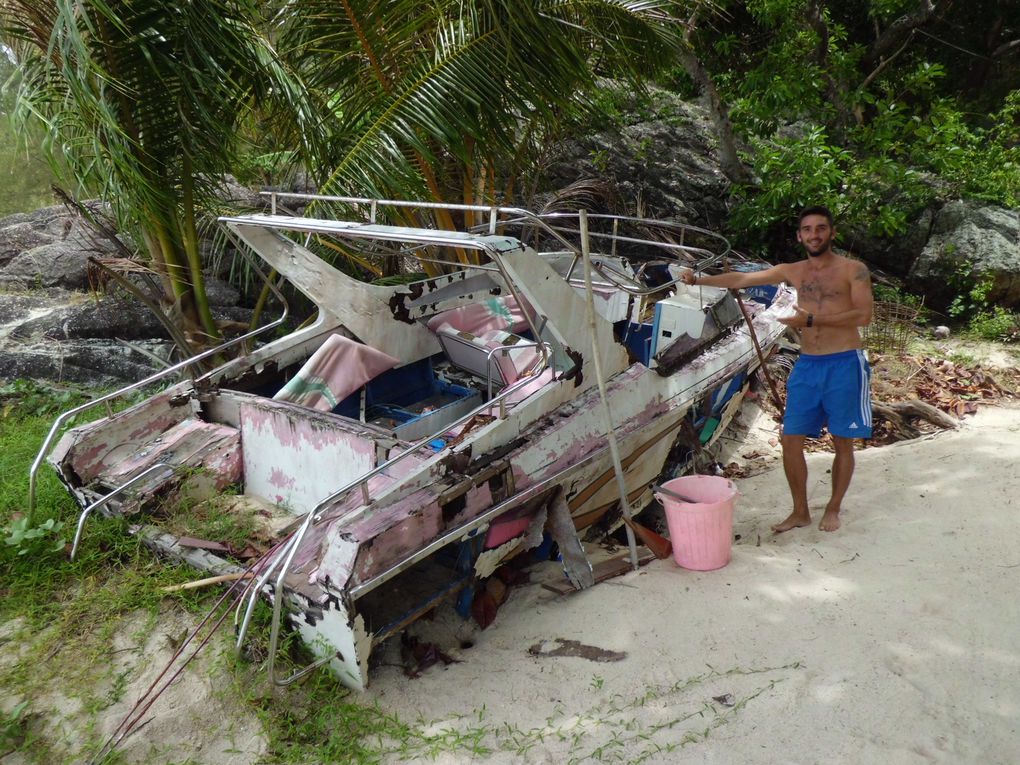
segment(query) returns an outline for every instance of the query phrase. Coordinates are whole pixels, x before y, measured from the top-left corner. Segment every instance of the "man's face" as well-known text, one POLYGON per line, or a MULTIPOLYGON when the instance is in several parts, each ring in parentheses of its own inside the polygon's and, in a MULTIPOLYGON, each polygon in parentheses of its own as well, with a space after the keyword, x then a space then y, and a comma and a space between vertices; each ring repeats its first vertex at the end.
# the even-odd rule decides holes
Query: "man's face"
POLYGON ((813 257, 821 255, 830 249, 836 232, 824 215, 808 215, 801 222, 797 234, 798 241, 804 246, 808 254, 813 257))

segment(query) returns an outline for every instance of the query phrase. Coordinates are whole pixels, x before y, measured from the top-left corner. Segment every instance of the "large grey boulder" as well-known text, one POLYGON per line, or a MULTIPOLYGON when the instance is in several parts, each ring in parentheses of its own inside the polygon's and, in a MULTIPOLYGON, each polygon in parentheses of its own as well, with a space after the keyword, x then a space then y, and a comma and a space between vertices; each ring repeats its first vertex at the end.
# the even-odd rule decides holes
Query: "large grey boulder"
POLYGON ((93 339, 59 343, 34 343, 5 349, 0 355, 0 380, 23 378, 73 383, 104 388, 118 388, 151 375, 155 368, 153 357, 168 359, 170 352, 169 344, 157 341, 141 341, 130 346, 118 341, 93 339))
POLYGON ((92 338, 134 340, 166 338, 166 333, 162 325, 149 309, 135 299, 113 294, 102 296, 59 290, 48 290, 44 297, 33 291, 32 296, 38 297, 35 312, 19 319, 9 333, 9 338, 22 342, 34 342, 42 340, 57 341, 92 338))
POLYGON ((730 183, 723 173, 718 159, 716 133, 706 109, 696 103, 684 101, 674 94, 652 89, 649 106, 637 103, 615 122, 607 118, 604 128, 563 142, 555 148, 555 159, 547 168, 543 188, 560 189, 583 179, 599 179, 612 182, 624 200, 640 200, 645 216, 675 219, 715 230, 723 228, 726 221, 730 183))
MULTIPOLYGON (((20 288, 46 288, 83 289, 89 286, 86 266, 89 256, 108 257, 116 251, 114 244, 95 236, 80 219, 73 215, 64 206, 53 206, 25 214, 17 214, 0 220, 0 286, 20 288)), ((99 203, 91 202, 84 204, 98 207, 99 203)))
POLYGON ((84 289, 89 285, 86 273, 87 258, 94 253, 85 250, 76 242, 60 241, 35 247, 16 256, 0 271, 0 285, 28 288, 42 288, 57 287, 67 289, 84 289))
POLYGON ((841 226, 837 220, 837 229, 841 246, 874 267, 878 268, 886 273, 899 278, 907 277, 911 272, 911 268, 924 249, 931 234, 936 210, 926 207, 908 221, 906 232, 894 237, 879 237, 867 231, 841 226))
POLYGON ((1020 307, 1020 212, 984 203, 956 200, 946 204, 936 215, 930 237, 910 269, 907 281, 916 288, 923 288, 929 305, 937 309, 944 308, 960 293, 969 291, 972 285, 984 279, 990 280, 991 285, 986 297, 988 302, 1011 308, 1020 307))
POLYGON ((100 300, 86 294, 54 289, 0 293, 0 379, 28 378, 70 382, 108 387, 135 381, 149 375, 158 365, 153 358, 170 358, 171 344, 163 338, 162 326, 142 307, 127 299, 116 297, 100 300))
POLYGON ((0 221, 0 267, 1 269, 22 252, 53 242, 53 236, 48 232, 33 225, 30 221, 24 220, 3 225, 4 221, 0 221))

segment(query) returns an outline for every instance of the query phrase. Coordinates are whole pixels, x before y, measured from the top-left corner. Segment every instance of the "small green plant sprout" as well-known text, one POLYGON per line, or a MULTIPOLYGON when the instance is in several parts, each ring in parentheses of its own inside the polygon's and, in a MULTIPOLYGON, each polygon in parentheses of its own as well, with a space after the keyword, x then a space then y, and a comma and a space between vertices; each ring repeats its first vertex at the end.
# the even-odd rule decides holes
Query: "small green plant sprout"
POLYGON ((26 720, 24 713, 28 706, 28 701, 23 701, 15 706, 11 711, 0 715, 0 760, 21 748, 25 738, 23 730, 26 720))
POLYGON ((18 548, 17 555, 22 556, 31 554, 35 557, 63 551, 67 542, 61 535, 64 525, 62 521, 57 521, 51 518, 37 525, 31 526, 26 516, 21 516, 14 519, 4 530, 5 537, 4 541, 7 546, 18 548))
POLYGON ((599 149, 590 151, 590 158, 596 171, 600 173, 604 173, 608 170, 610 161, 610 155, 607 149, 599 149))
POLYGON ((604 685, 605 680, 602 676, 594 675, 589 685, 592 690, 597 691, 602 689, 604 685))

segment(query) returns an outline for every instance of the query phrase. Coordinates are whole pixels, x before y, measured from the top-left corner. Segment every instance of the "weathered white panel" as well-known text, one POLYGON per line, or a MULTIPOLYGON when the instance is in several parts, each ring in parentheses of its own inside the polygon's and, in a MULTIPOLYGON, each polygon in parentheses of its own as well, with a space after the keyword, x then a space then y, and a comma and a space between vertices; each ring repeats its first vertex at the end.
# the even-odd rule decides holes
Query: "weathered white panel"
POLYGON ((376 448, 373 439, 339 429, 329 428, 326 424, 283 407, 267 407, 243 404, 241 408, 241 435, 244 458, 245 493, 256 495, 282 506, 295 514, 302 514, 314 508, 320 500, 372 469, 375 465, 376 448))
POLYGON ((328 665, 344 685, 355 690, 364 690, 367 685, 369 655, 371 651, 371 640, 365 629, 364 620, 360 614, 349 614, 343 605, 331 599, 323 608, 314 625, 309 625, 303 614, 293 617, 292 622, 299 632, 303 640, 317 658, 334 657, 328 665))

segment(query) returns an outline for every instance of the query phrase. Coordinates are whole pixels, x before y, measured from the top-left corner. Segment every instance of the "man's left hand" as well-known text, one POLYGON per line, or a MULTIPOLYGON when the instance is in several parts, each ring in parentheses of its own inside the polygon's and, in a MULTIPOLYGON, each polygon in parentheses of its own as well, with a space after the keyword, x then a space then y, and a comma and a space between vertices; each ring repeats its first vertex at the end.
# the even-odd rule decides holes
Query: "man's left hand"
POLYGON ((786 326, 794 328, 803 328, 807 326, 809 312, 798 305, 794 305, 793 309, 795 313, 791 316, 777 319, 778 321, 786 326))

